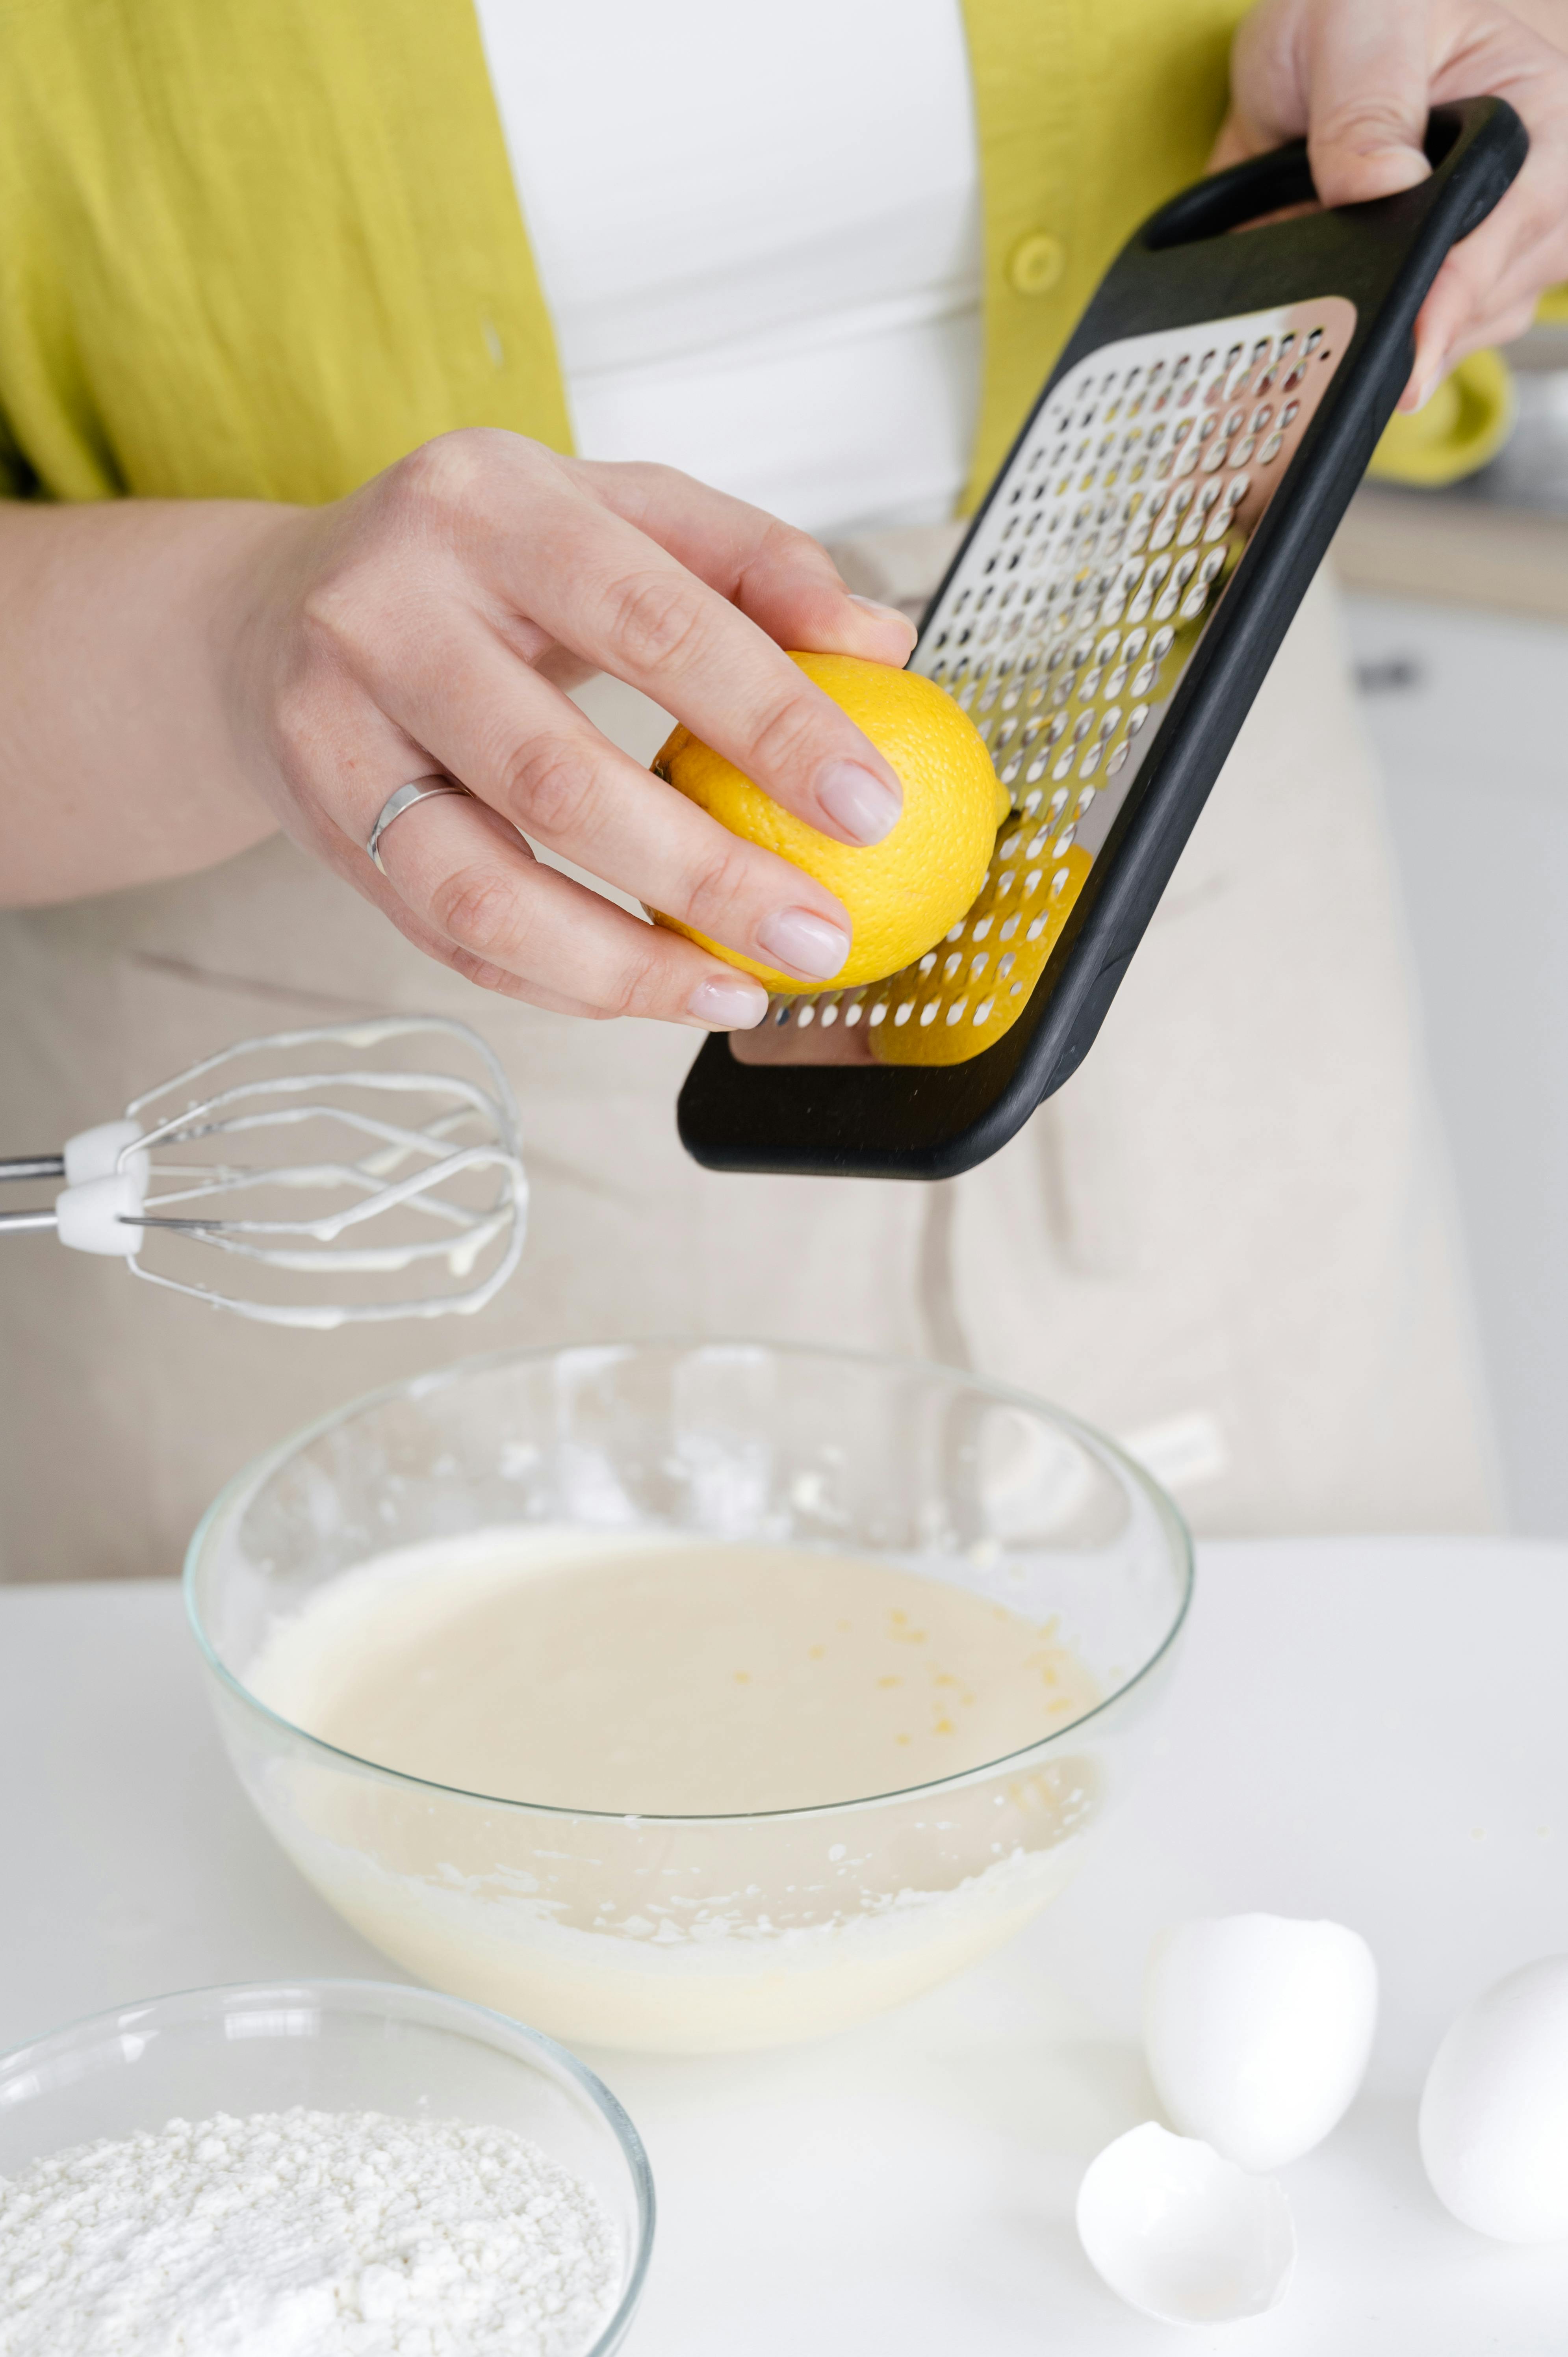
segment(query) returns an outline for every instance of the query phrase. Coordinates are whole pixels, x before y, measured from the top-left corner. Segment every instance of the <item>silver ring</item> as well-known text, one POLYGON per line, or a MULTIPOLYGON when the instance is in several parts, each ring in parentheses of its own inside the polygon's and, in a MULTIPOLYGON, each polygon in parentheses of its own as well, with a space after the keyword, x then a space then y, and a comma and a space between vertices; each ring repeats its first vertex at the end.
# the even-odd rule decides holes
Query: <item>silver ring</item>
POLYGON ((470 790, 452 780, 433 775, 404 783, 392 794, 382 807, 375 822, 365 847, 369 856, 381 873, 385 874, 380 850, 381 837, 395 820, 421 800, 442 794, 454 794, 473 798, 470 790))

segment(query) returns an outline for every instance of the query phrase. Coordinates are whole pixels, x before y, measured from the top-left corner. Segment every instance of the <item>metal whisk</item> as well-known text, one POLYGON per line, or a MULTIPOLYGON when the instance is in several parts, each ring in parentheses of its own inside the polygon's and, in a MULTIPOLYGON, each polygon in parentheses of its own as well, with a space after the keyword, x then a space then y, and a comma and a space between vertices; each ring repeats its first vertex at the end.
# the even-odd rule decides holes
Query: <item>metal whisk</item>
POLYGON ((124 1117, 75 1135, 59 1154, 0 1159, 0 1180, 66 1181, 49 1208, 0 1214, 0 1230, 51 1231, 70 1248, 121 1257, 136 1276, 268 1324, 309 1328, 478 1311, 495 1296, 515 1269, 524 1242, 527 1194, 515 1098, 493 1053, 466 1025, 439 1017, 393 1017, 267 1034, 211 1055, 129 1103, 124 1117), (190 1253, 207 1250, 244 1264, 256 1293, 234 1294, 202 1279, 190 1253), (409 1042, 431 1060, 433 1040, 477 1066, 478 1077, 407 1060, 409 1042), (410 1295, 389 1298, 374 1279, 413 1271, 419 1283, 410 1295))

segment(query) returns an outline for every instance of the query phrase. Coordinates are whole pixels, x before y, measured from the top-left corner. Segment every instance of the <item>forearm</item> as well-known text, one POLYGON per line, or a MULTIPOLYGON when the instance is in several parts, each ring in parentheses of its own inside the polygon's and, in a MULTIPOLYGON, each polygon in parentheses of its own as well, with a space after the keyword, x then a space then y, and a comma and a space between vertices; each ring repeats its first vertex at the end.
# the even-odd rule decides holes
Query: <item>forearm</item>
POLYGON ((70 508, 0 507, 0 904, 17 906, 63 900, 199 870, 274 833, 276 820, 244 779, 220 688, 222 634, 231 629, 247 564, 261 561, 294 511, 256 503, 129 501, 70 508))

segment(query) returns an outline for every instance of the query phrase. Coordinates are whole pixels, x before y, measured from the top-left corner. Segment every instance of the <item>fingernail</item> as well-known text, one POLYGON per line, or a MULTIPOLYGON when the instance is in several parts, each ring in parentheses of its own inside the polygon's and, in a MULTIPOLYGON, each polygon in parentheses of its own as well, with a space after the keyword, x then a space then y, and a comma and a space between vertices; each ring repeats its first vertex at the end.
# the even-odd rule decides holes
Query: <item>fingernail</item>
POLYGON ((850 593, 852 600, 875 619, 897 623, 907 631, 912 645, 918 635, 917 628, 911 618, 899 608, 877 601, 856 593, 850 593))
POLYGON ((828 764, 818 777, 817 796, 821 807, 855 845, 865 848, 883 840, 892 831, 902 813, 902 797, 878 776, 859 763, 843 760, 828 764))
POLYGON ((851 936, 843 929, 801 908, 788 908, 772 912, 758 927, 757 940, 767 957, 808 979, 825 980, 841 971, 851 948, 851 936))
POLYGON ((698 986, 688 1001, 687 1012, 694 1020, 714 1030, 726 1031, 754 1028, 767 1013, 768 995, 762 985, 749 978, 737 974, 733 977, 710 977, 698 986))

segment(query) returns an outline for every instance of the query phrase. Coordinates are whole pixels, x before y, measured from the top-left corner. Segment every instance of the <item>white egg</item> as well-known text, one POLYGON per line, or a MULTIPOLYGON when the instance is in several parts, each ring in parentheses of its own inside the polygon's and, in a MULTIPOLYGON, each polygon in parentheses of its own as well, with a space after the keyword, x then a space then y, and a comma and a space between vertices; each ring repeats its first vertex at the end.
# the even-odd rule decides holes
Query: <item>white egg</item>
POLYGON ((1421 2153, 1433 2188, 1460 2221, 1494 2238, 1520 2244, 1568 2241, 1568 1955, 1534 1962, 1497 1983, 1454 2022, 1438 2049, 1423 2090, 1419 2122, 1421 2153))
POLYGON ((1330 2132, 1353 2099, 1366 2072, 1376 2022, 1379 1978, 1370 1952, 1359 1935, 1337 1923, 1252 1914, 1191 1921, 1162 1933, 1155 1942, 1144 1985, 1144 2039, 1148 2065, 1162 2104, 1175 2126, 1251 2171, 1269 2171, 1301 2157, 1330 2132))
POLYGON ((1289 2206, 1276 2179, 1254 2176, 1223 2158, 1205 2143, 1174 2136, 1151 2121, 1125 2134, 1103 2150, 1091 2164, 1079 2188, 1076 2220, 1085 2252, 1101 2277, 1131 2306, 1163 2321, 1186 2324, 1221 2323, 1261 2314, 1279 2304, 1288 2287, 1297 2251, 1289 2206))

